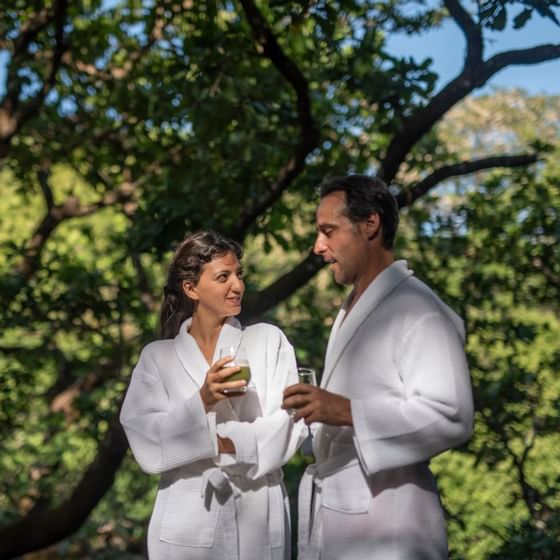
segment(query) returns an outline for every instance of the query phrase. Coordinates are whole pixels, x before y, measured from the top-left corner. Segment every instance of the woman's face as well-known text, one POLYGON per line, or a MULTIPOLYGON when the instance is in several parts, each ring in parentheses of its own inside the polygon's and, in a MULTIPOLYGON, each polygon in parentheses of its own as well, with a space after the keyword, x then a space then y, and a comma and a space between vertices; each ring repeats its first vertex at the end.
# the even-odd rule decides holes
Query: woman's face
POLYGON ((183 290, 190 299, 197 302, 197 312, 211 315, 221 319, 237 315, 241 310, 241 303, 244 291, 244 285, 241 265, 235 254, 228 253, 222 256, 214 258, 211 262, 204 264, 198 283, 194 286, 187 281, 183 282, 183 290))

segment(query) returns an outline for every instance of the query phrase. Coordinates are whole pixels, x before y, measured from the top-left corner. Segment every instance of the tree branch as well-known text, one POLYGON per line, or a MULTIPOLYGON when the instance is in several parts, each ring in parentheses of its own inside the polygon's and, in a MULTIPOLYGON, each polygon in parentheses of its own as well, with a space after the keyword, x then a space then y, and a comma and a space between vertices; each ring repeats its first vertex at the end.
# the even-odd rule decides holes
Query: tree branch
POLYGON ((313 118, 308 82, 294 62, 285 54, 262 15, 252 0, 240 0, 255 39, 259 53, 269 58, 294 89, 297 99, 297 109, 300 128, 300 138, 292 156, 288 161, 279 171, 275 180, 269 185, 264 194, 242 212, 238 225, 232 233, 235 238, 242 239, 245 233, 258 217, 280 198, 282 193, 304 168, 307 155, 318 145, 320 137, 319 130, 313 118))
POLYGON ((250 294, 245 297, 242 312, 240 317, 242 322, 250 322, 255 320, 265 312, 272 308, 288 297, 298 289, 303 286, 324 266, 324 262, 322 258, 312 253, 310 253, 290 271, 279 278, 269 286, 256 294, 250 294))
MULTIPOLYGON (((323 259, 311 253, 307 256, 290 271, 279 278, 272 284, 263 290, 245 297, 241 320, 247 322, 253 321, 267 311, 288 297, 298 289, 306 284, 324 265, 323 259)), ((461 176, 487 169, 499 167, 516 167, 530 165, 538 160, 538 154, 520 154, 513 156, 495 156, 478 160, 467 161, 456 164, 448 165, 436 170, 409 190, 398 194, 397 199, 400 209, 410 205, 444 180, 452 177, 461 176)))
POLYGON ((444 0, 445 6, 452 17, 465 35, 467 45, 465 61, 464 67, 473 65, 482 61, 483 49, 483 43, 482 34, 480 26, 475 23, 471 17, 458 0, 444 0))
POLYGON ((47 184, 46 177, 42 175, 40 179, 46 199, 47 211, 43 219, 36 229, 24 253, 21 261, 16 267, 21 282, 27 282, 33 276, 37 269, 40 256, 45 245, 55 229, 64 221, 73 218, 88 216, 103 208, 130 200, 135 187, 133 183, 125 183, 117 190, 106 193, 98 202, 89 205, 83 206, 78 198, 74 196, 69 196, 64 203, 57 205, 52 204, 52 193, 47 184))
POLYGON ((140 255, 137 253, 132 253, 131 258, 134 268, 137 274, 137 279, 140 290, 140 300, 149 312, 155 312, 159 306, 159 301, 157 301, 151 288, 148 276, 141 262, 140 255))
POLYGON ((52 15, 43 10, 28 26, 22 28, 22 32, 14 42, 14 57, 11 62, 9 70, 8 89, 6 95, 0 104, 0 161, 7 155, 10 143, 13 137, 31 117, 35 115, 43 103, 48 94, 54 86, 66 47, 64 40, 64 28, 67 16, 68 0, 57 0, 52 15), (53 19, 55 27, 54 31, 55 43, 53 48, 50 69, 39 92, 31 99, 20 107, 21 83, 17 73, 18 68, 14 69, 14 65, 18 63, 20 58, 31 42, 53 19))
POLYGON ((18 521, 0 529, 0 560, 9 560, 53 544, 69 536, 78 530, 104 495, 111 488, 116 473, 125 455, 127 448, 126 438, 118 420, 118 415, 115 415, 103 440, 100 445, 96 458, 90 465, 69 499, 57 507, 30 514, 18 521))
POLYGON ((15 267, 15 273, 9 289, 1 297, 3 305, 7 305, 20 291, 36 272, 39 266, 40 257, 47 242, 57 227, 63 222, 69 219, 88 216, 105 207, 122 204, 126 215, 130 213, 125 207, 133 201, 133 195, 137 185, 133 182, 124 182, 118 189, 108 192, 95 203, 83 206, 76 196, 69 196, 62 204, 54 205, 52 191, 48 183, 49 174, 48 169, 42 169, 38 175, 39 181, 45 200, 47 208, 46 213, 34 232, 24 251, 20 261, 15 267))
POLYGON ((452 177, 462 176, 484 170, 500 167, 506 167, 510 168, 530 165, 538 160, 538 154, 521 154, 512 156, 494 156, 477 160, 466 161, 455 164, 447 165, 435 170, 428 176, 407 190, 401 192, 396 196, 399 208, 402 208, 410 205, 443 181, 452 177))
POLYGON ((378 175, 388 183, 392 181, 396 175, 400 166, 412 148, 449 109, 475 89, 485 84, 494 74, 506 67, 513 65, 522 65, 537 64, 548 60, 552 60, 560 57, 560 45, 547 44, 532 48, 509 51, 497 54, 486 61, 466 67, 458 76, 444 87, 428 104, 402 123, 400 130, 394 136, 383 159, 378 175))

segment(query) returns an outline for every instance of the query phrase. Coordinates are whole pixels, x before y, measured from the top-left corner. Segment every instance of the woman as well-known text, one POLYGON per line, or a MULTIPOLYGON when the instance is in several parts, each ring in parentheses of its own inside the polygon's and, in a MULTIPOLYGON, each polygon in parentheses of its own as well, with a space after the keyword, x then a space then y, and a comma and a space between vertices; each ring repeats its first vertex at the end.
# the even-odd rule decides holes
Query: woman
POLYGON ((120 417, 134 455, 144 472, 162 474, 148 533, 149 560, 218 560, 223 558, 244 560, 285 559, 289 557, 289 515, 281 468, 294 453, 305 434, 303 423, 294 424, 287 412, 281 409, 282 389, 298 380, 293 350, 280 329, 261 323, 243 329, 234 316, 240 312, 244 286, 240 261, 242 250, 238 244, 212 232, 200 232, 184 240, 175 253, 169 269, 161 313, 161 339, 145 346, 133 372, 120 417), (232 355, 217 359, 221 347, 246 348, 252 376, 248 389, 244 380, 228 381, 228 377, 241 369, 230 365, 232 355))

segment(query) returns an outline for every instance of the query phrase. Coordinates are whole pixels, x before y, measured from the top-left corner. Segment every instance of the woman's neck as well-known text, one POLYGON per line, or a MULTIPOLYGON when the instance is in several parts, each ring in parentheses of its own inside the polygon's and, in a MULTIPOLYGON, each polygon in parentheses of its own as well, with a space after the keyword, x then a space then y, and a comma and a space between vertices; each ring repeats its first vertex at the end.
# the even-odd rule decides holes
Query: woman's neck
POLYGON ((194 338, 209 364, 211 365, 217 341, 226 318, 221 318, 211 317, 195 312, 192 319, 189 329, 190 335, 194 338))

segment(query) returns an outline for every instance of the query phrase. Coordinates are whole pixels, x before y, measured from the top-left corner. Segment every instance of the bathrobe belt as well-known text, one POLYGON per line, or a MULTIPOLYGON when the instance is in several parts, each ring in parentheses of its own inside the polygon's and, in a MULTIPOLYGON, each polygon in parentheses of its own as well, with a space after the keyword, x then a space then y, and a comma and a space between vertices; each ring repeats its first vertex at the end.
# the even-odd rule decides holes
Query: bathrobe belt
POLYGON ((300 545, 299 556, 309 560, 318 560, 320 555, 320 545, 322 541, 322 517, 320 512, 322 496, 322 487, 325 479, 341 470, 360 465, 354 450, 337 455, 323 461, 309 465, 303 475, 299 489, 298 522, 298 541, 300 545))
MULTIPOLYGON (((237 502, 243 498, 243 492, 239 487, 242 477, 225 471, 218 467, 214 467, 205 471, 202 478, 201 495, 208 504, 212 498, 211 493, 215 493, 222 504, 221 517, 225 540, 231 545, 227 547, 228 560, 239 560, 239 549, 237 523, 237 502)), ((281 483, 283 478, 282 470, 278 469, 255 481, 249 480, 249 485, 262 483, 268 487, 268 512, 270 543, 271 548, 283 546, 285 541, 284 530, 284 497, 281 483)), ((244 476, 243 480, 248 481, 244 476)))

